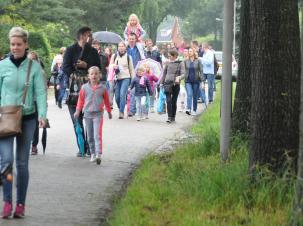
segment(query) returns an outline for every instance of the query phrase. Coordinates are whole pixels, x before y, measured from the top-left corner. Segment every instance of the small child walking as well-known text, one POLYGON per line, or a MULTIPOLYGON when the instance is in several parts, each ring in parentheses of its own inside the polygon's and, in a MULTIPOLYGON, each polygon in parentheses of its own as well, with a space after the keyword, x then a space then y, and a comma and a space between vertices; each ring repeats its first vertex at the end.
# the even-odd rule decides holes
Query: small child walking
POLYGON ((91 157, 90 161, 95 162, 99 165, 101 163, 102 145, 102 133, 103 121, 104 105, 110 120, 112 117, 110 103, 108 94, 106 90, 106 86, 100 83, 101 74, 99 68, 95 66, 89 68, 88 73, 89 82, 85 84, 81 87, 76 109, 74 116, 77 121, 82 110, 84 113, 84 118, 88 137, 88 141, 91 153, 91 157))
POLYGON ((135 86, 135 97, 137 113, 137 121, 139 121, 142 119, 148 119, 148 109, 146 109, 146 102, 147 90, 150 96, 151 94, 152 96, 152 91, 150 83, 147 77, 144 76, 145 72, 145 67, 142 66, 138 68, 136 77, 134 77, 131 83, 129 90, 133 89, 135 86), (143 114, 144 112, 144 116, 143 118, 143 114))
POLYGON ((146 76, 148 79, 150 83, 152 91, 152 95, 150 96, 149 97, 149 102, 148 100, 149 105, 148 106, 151 113, 154 113, 154 109, 155 95, 155 89, 156 83, 157 83, 159 79, 154 75, 149 65, 146 64, 145 67, 146 72, 146 76))

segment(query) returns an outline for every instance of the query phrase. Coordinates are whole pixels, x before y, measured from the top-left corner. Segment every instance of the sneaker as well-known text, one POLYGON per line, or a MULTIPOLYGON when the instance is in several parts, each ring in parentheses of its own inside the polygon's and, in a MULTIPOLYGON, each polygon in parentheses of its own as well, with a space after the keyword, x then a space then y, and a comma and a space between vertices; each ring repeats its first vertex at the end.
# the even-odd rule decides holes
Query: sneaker
POLYGON ((154 113, 154 111, 155 113, 154 108, 150 108, 150 113, 154 113))
POLYGON ((61 110, 62 108, 62 103, 60 102, 58 102, 58 106, 61 110))
POLYGON ((37 155, 38 153, 38 151, 37 146, 32 146, 31 155, 37 155))
POLYGON ((10 202, 5 202, 3 208, 2 214, 2 218, 5 219, 9 218, 12 214, 12 203, 10 202))
POLYGON ((192 116, 196 116, 197 114, 196 110, 195 112, 194 110, 191 114, 192 116))
POLYGON ((130 111, 128 114, 128 117, 133 117, 133 115, 130 111))
POLYGON ((188 115, 191 115, 191 113, 189 109, 188 109, 184 112, 188 115))
POLYGON ((95 155, 93 153, 90 158, 90 162, 95 162, 96 160, 95 155))
POLYGON ((78 152, 76 156, 78 157, 82 157, 82 156, 81 152, 78 152))
POLYGON ((166 120, 167 123, 171 123, 172 121, 170 117, 166 120))
POLYGON ((96 160, 96 164, 99 165, 101 164, 101 157, 97 156, 96 160))
POLYGON ((24 217, 25 207, 25 206, 21 204, 17 204, 16 207, 14 215, 14 218, 22 218, 24 217))
POLYGON ((144 119, 149 119, 148 115, 146 115, 145 114, 144 119))
POLYGON ((139 121, 141 120, 141 117, 138 116, 136 120, 139 121))
POLYGON ((119 117, 117 118, 122 119, 124 118, 124 113, 120 112, 119 113, 119 117))

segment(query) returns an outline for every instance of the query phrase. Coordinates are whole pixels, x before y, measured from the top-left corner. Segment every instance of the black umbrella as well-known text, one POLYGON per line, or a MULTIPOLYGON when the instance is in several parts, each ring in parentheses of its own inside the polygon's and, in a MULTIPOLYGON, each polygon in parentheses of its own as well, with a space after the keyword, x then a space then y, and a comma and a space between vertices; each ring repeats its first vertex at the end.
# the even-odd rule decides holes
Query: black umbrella
POLYGON ((43 149, 43 154, 45 154, 46 145, 47 141, 47 128, 50 128, 49 120, 47 118, 46 120, 46 124, 45 128, 43 128, 42 136, 41 141, 43 149))
POLYGON ((94 32, 93 35, 93 39, 94 39, 100 42, 100 43, 117 44, 123 40, 120 35, 117 34, 113 32, 104 31, 100 31, 98 32, 94 32))
POLYGON ((47 137, 47 129, 45 128, 43 128, 42 138, 41 139, 43 150, 43 154, 45 154, 46 145, 47 137))

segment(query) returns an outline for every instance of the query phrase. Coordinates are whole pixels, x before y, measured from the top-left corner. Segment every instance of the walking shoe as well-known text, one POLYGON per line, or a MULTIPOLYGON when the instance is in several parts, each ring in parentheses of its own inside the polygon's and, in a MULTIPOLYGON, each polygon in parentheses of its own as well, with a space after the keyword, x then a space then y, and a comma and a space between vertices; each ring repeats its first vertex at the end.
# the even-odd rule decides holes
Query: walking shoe
POLYGON ((119 113, 119 117, 117 118, 122 119, 124 118, 124 113, 120 112, 119 113))
POLYGON ((38 151, 37 146, 32 146, 31 155, 37 155, 38 153, 38 151))
POLYGON ((191 113, 189 109, 188 109, 184 112, 188 115, 191 115, 191 113))
POLYGON ((62 103, 60 102, 58 102, 58 106, 61 110, 62 108, 62 103))
POLYGON ((101 157, 99 156, 97 156, 96 160, 96 164, 99 165, 101 164, 101 157))
POLYGON ((136 120, 139 121, 141 120, 141 117, 138 116, 136 120))
POLYGON ((14 218, 22 218, 24 217, 25 207, 25 206, 21 204, 17 204, 16 207, 14 214, 14 218))
POLYGON ((145 114, 144 119, 149 119, 148 115, 146 115, 145 114))
POLYGON ((196 116, 197 114, 196 110, 195 112, 194 110, 191 114, 192 116, 196 116))
POLYGON ((130 111, 128 114, 128 117, 132 117, 133 115, 130 111))
POLYGON ((96 160, 95 156, 96 155, 92 154, 90 160, 90 162, 95 162, 96 160))
POLYGON ((150 108, 150 113, 154 113, 154 111, 155 113, 154 108, 150 108))
POLYGON ((78 157, 82 157, 82 155, 79 151, 76 156, 78 157))
POLYGON ((170 117, 166 120, 167 123, 171 123, 172 121, 170 117))
POLYGON ((12 214, 12 203, 10 202, 5 202, 3 208, 2 214, 2 218, 5 219, 9 218, 12 214))

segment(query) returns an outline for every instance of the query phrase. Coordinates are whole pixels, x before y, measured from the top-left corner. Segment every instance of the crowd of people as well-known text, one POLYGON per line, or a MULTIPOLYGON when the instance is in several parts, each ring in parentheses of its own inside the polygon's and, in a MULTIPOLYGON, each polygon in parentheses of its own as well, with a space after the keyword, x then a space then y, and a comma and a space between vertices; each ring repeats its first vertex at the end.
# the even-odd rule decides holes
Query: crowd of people
MULTIPOLYGON (((54 84, 55 101, 60 110, 65 99, 75 131, 78 148, 77 156, 89 155, 91 162, 101 163, 103 115, 105 109, 110 120, 116 103, 118 113, 118 118, 122 120, 134 116, 138 122, 149 118, 149 114, 156 111, 160 114, 167 113, 167 124, 176 122, 177 102, 179 97, 181 104, 179 109, 188 115, 197 115, 198 98, 206 105, 213 102, 213 94, 215 87, 216 59, 210 46, 206 42, 201 46, 195 41, 181 51, 171 43, 161 48, 154 46, 152 39, 144 39, 146 34, 135 14, 131 14, 124 31, 125 40, 119 43, 116 52, 109 47, 102 48, 100 42, 92 39, 92 30, 88 27, 81 27, 77 33, 77 41, 72 45, 66 48, 62 47, 59 53, 55 56, 51 66, 51 77, 50 82, 54 84), (145 59, 151 59, 160 65, 162 71, 161 75, 156 76, 151 65, 139 63, 145 59), (205 94, 205 85, 206 81, 208 85, 208 101, 205 94), (81 134, 77 130, 77 126, 81 127, 81 134), (79 136, 83 137, 83 143, 80 142, 79 136), (82 154, 81 147, 85 150, 82 154)), ((9 33, 10 51, 7 58, 0 61, 0 106, 19 104, 25 80, 28 62, 33 61, 30 73, 30 87, 24 107, 22 125, 23 133, 15 136, 0 138, 1 171, 7 164, 14 164, 13 145, 15 138, 17 139, 16 159, 17 177, 17 199, 14 217, 19 218, 24 217, 26 195, 28 183, 28 163, 30 149, 33 156, 38 153, 37 145, 39 134, 39 127, 46 128, 47 95, 44 67, 36 52, 29 52, 27 31, 19 27, 13 27, 9 33), (17 74, 21 78, 16 78, 17 74)), ((4 205, 2 213, 2 218, 9 218, 12 214, 12 183, 3 178, 3 186, 4 205)))

